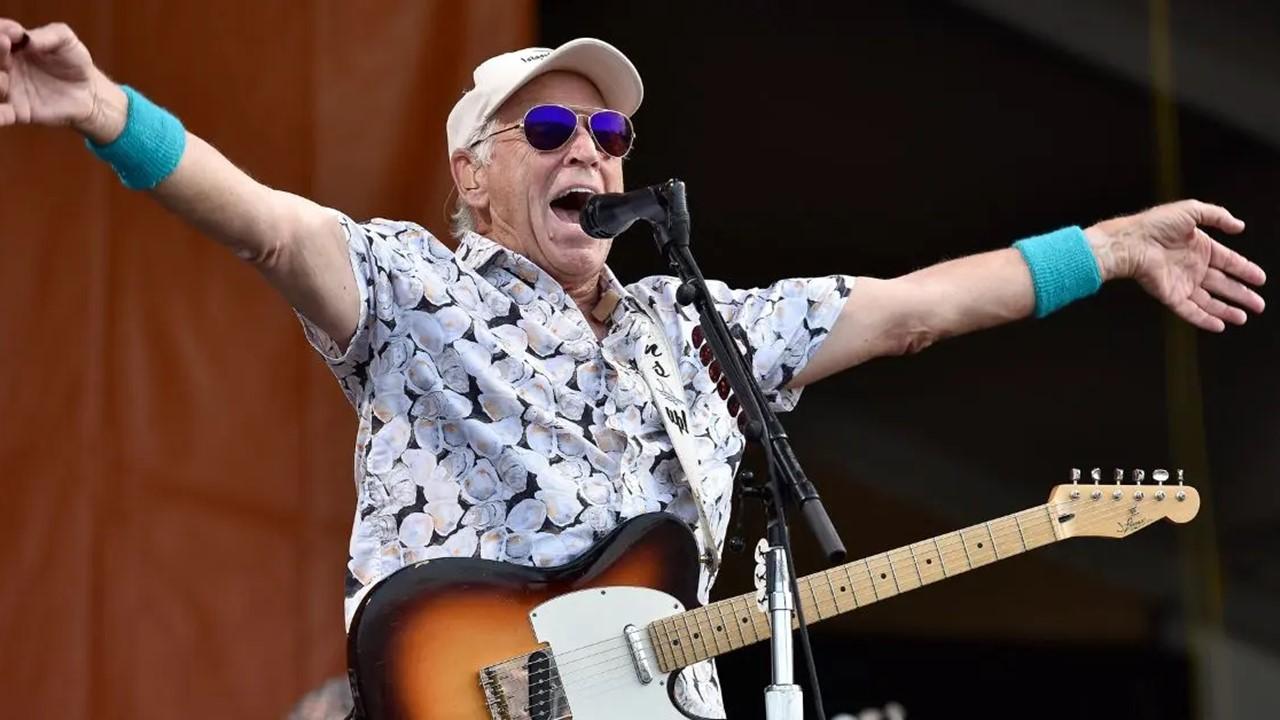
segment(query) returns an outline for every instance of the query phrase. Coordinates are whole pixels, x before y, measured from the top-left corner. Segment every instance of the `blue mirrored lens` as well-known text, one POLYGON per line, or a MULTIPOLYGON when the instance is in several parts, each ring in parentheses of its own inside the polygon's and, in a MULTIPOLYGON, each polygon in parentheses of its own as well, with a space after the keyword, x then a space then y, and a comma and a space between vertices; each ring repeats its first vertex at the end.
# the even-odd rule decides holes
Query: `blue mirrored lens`
POLYGON ((524 132, 527 140, 531 146, 540 151, 552 151, 564 145, 572 136, 577 129, 578 117, 570 108, 554 105, 539 105, 531 108, 526 114, 524 120, 524 132))

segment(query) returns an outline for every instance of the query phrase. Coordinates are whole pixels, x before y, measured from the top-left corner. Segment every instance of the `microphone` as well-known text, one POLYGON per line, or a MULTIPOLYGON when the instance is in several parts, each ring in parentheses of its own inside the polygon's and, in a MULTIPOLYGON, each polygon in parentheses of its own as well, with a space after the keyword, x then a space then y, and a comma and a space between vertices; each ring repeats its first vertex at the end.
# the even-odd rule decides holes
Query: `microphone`
POLYGON ((664 199, 658 191, 661 186, 651 186, 624 193, 600 193, 589 198, 580 214, 580 226, 588 236, 599 239, 610 239, 623 232, 637 220, 643 220, 653 223, 666 222, 667 210, 664 199))

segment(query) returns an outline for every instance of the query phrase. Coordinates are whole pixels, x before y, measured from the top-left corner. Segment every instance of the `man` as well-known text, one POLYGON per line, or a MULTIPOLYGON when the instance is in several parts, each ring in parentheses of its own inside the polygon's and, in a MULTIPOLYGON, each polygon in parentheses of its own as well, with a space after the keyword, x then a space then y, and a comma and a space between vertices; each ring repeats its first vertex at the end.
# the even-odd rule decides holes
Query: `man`
MULTIPOLYGON (((450 112, 447 138, 452 175, 458 192, 458 249, 452 251, 414 223, 377 221, 362 225, 302 198, 258 184, 136 91, 116 85, 94 66, 87 50, 64 25, 32 29, 0 18, 0 122, 72 126, 129 186, 150 191, 160 202, 255 266, 301 315, 308 337, 329 363, 360 417, 356 451, 357 508, 348 564, 347 620, 373 583, 411 561, 465 555, 546 567, 575 558, 622 520, 647 512, 667 511, 688 521, 705 551, 699 593, 707 599, 727 521, 732 477, 744 447, 732 402, 721 397, 697 356, 696 317, 674 302, 675 280, 659 276, 623 286, 605 266, 610 244, 587 237, 576 222, 587 196, 623 190, 622 162, 634 136, 630 120, 644 94, 638 73, 619 51, 594 39, 501 55, 476 68, 473 87, 450 112), (666 343, 676 355, 686 422, 676 427, 655 402, 654 380, 639 361, 642 347, 666 343)), ((1186 321, 1215 333, 1263 309, 1263 300, 1247 286, 1264 283, 1263 270, 1209 237, 1199 225, 1237 234, 1245 227, 1223 207, 1185 200, 1091 226, 1067 229, 888 280, 845 276, 785 281, 751 292, 711 286, 727 323, 746 340, 753 372, 778 408, 790 409, 808 383, 875 357, 916 352, 940 339, 1051 311, 1094 290, 1105 279, 1132 278, 1186 321)), ((677 693, 683 706, 701 715, 723 714, 713 669, 703 664, 684 674, 677 693)))

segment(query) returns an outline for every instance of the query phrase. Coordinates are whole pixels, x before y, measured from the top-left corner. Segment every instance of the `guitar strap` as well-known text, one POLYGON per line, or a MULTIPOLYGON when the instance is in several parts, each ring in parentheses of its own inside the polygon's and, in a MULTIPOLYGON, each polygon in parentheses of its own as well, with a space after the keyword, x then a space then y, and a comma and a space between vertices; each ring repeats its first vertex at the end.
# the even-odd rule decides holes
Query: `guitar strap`
POLYGON ((636 359, 643 377, 652 397, 659 408, 662 419, 688 483, 698 514, 699 536, 702 560, 712 575, 717 571, 720 560, 720 548, 715 539, 714 529, 709 519, 714 515, 713 508, 709 507, 703 485, 704 474, 693 447, 693 439, 689 429, 689 413, 678 367, 667 337, 653 311, 642 301, 636 301, 644 311, 647 322, 641 322, 642 333, 636 346, 640 349, 636 359))

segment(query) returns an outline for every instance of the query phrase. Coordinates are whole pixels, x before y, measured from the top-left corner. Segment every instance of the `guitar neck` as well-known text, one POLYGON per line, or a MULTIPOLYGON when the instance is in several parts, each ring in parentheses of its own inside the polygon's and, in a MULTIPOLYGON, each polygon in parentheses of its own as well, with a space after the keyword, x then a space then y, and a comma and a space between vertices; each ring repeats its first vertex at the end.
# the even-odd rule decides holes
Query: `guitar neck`
MULTIPOLYGON (((1051 543, 1063 538, 1051 507, 1047 504, 808 575, 798 580, 799 599, 806 621, 811 624, 1051 543)), ((769 638, 771 633, 767 614, 758 609, 754 593, 747 593, 652 622, 647 628, 662 671, 669 672, 769 638)))

